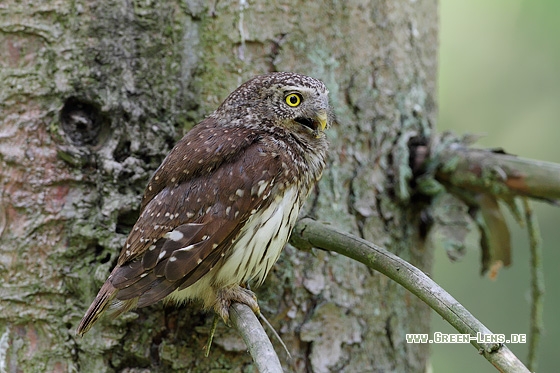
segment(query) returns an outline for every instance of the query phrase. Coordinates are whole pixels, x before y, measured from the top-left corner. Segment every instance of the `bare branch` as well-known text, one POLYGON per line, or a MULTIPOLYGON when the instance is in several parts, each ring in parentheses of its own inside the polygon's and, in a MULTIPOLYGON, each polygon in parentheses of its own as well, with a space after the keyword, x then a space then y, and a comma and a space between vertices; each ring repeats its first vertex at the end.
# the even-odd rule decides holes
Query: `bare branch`
POLYGON ((233 303, 230 307, 230 320, 232 324, 240 334, 244 341, 254 361, 259 372, 264 373, 276 373, 283 372, 279 359, 268 337, 261 324, 252 310, 246 305, 238 303, 233 303))
MULTIPOLYGON (((328 225, 306 218, 299 221, 293 231, 290 242, 296 247, 307 250, 313 247, 337 252, 360 262, 392 279, 413 293, 439 314, 461 333, 476 337, 478 332, 484 335, 493 334, 449 294, 436 283, 420 270, 390 252, 367 241, 347 233, 339 231, 328 225)), ((530 372, 523 364, 505 345, 480 343, 476 340, 472 340, 471 344, 491 363, 499 370, 503 372, 530 372)))

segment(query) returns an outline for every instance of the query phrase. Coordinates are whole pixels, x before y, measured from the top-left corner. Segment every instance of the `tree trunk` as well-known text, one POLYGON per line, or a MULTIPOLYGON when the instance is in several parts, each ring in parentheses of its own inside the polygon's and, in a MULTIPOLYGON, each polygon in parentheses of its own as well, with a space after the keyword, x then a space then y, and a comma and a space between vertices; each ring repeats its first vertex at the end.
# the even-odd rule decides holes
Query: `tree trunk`
MULTIPOLYGON (((209 358, 203 356, 212 318, 193 303, 179 307, 159 304, 98 323, 83 339, 75 336, 76 325, 112 267, 138 212, 141 194, 149 176, 181 135, 217 107, 227 94, 253 75, 274 71, 297 71, 323 80, 329 88, 339 122, 327 134, 331 144, 328 170, 304 209, 306 214, 380 244, 429 273, 433 255, 424 245, 420 220, 420 207, 409 195, 408 145, 416 138, 429 138, 436 115, 437 4, 435 0, 320 1, 156 1, 144 0, 54 1, 4 0, 0 6, 0 145, 2 196, 0 207, 0 371, 27 372, 254 371, 244 345, 233 329, 219 326, 209 358)), ((290 361, 277 343, 277 350, 287 370, 302 372, 425 372, 428 362, 428 345, 406 344, 405 333, 428 333, 429 308, 392 281, 347 258, 325 252, 305 253, 288 246, 263 286, 256 290, 263 313, 280 333, 294 359, 290 361)))

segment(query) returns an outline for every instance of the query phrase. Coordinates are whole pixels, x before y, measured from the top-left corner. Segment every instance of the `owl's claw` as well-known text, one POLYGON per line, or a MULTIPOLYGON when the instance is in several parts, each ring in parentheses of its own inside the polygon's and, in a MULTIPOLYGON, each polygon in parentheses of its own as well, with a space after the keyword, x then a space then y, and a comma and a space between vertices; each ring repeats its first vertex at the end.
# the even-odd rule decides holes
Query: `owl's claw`
POLYGON ((258 317, 260 314, 260 309, 255 294, 251 291, 236 284, 235 286, 224 288, 218 291, 214 308, 215 314, 209 337, 205 349, 205 356, 208 357, 210 349, 217 326, 219 318, 220 316, 225 324, 229 326, 229 309, 232 303, 236 302, 244 304, 250 307, 258 317))
POLYGON ((260 309, 258 305, 257 298, 253 292, 238 285, 234 285, 236 286, 220 289, 217 294, 216 302, 214 306, 215 315, 206 348, 205 354, 207 358, 208 356, 219 318, 220 316, 225 324, 229 326, 229 308, 233 302, 245 304, 251 308, 256 315, 260 315, 260 309))
POLYGON ((250 307, 256 315, 260 315, 260 309, 257 300, 257 298, 253 292, 238 285, 234 285, 236 286, 221 289, 218 291, 216 305, 215 303, 214 309, 217 315, 221 317, 226 325, 229 325, 229 309, 232 303, 236 302, 244 304, 250 307))

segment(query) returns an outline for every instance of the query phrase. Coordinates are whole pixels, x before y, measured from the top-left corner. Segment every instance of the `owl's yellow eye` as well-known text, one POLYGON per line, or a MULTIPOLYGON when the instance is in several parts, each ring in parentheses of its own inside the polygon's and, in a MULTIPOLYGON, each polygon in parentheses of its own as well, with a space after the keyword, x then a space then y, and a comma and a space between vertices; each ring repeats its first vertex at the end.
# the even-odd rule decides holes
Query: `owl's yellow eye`
POLYGON ((292 107, 297 107, 301 102, 301 96, 298 94, 293 93, 286 96, 285 100, 288 105, 292 107))

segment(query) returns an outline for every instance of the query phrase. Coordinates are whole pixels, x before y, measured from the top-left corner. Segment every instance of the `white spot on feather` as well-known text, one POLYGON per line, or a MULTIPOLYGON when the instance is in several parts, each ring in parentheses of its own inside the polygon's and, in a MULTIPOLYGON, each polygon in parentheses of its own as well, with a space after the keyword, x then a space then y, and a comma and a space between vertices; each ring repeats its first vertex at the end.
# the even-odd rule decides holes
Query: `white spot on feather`
POLYGON ((182 251, 187 252, 191 250, 195 247, 195 244, 192 244, 177 250, 178 251, 182 251))
POLYGON ((183 239, 184 235, 183 233, 177 230, 174 230, 164 235, 165 238, 170 239, 174 241, 178 241, 182 239, 183 239))
POLYGON ((254 185, 251 191, 253 195, 256 194, 258 198, 259 197, 263 194, 267 187, 269 183, 265 180, 260 180, 255 187, 254 185))

